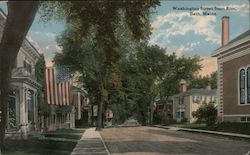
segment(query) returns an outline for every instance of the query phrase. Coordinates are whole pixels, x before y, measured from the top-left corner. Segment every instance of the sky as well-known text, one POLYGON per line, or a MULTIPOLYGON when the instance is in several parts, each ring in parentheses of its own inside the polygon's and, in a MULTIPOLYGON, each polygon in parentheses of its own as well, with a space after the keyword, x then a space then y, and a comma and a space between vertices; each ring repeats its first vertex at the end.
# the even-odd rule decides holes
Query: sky
MULTIPOLYGON (((216 58, 211 58, 210 55, 214 50, 220 47, 220 21, 222 16, 229 16, 230 41, 231 40, 249 29, 250 25, 249 8, 249 1, 247 0, 232 1, 228 0, 209 0, 205 1, 195 0, 188 0, 182 1, 167 0, 161 1, 161 5, 156 8, 151 16, 152 33, 149 42, 151 45, 156 44, 163 48, 165 48, 168 54, 175 52, 177 56, 190 56, 199 55, 203 60, 201 63, 203 67, 202 71, 199 73, 202 75, 206 75, 216 70, 216 58)), ((63 49, 57 45, 56 36, 63 32, 65 28, 64 22, 52 21, 48 23, 44 23, 40 20, 41 14, 38 12, 32 25, 28 33, 27 38, 38 50, 41 53, 45 54, 46 65, 52 65, 51 61, 56 51, 59 52, 63 49)), ((7 13, 6 5, 3 1, 0 6, 7 13)))

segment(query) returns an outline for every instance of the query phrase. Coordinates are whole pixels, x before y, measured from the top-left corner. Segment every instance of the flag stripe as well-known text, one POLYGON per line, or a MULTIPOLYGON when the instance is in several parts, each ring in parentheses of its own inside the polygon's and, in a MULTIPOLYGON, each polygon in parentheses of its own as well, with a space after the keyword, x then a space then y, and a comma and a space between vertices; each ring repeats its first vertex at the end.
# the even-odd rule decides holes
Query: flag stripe
POLYGON ((53 81, 54 81, 53 76, 54 72, 53 74, 53 68, 51 68, 50 71, 50 77, 51 91, 50 89, 51 95, 51 104, 54 104, 54 87, 53 84, 54 86, 53 81))
POLYGON ((62 97, 62 102, 63 104, 61 105, 65 105, 64 94, 64 83, 61 83, 61 88, 62 94, 61 99, 62 97))
POLYGON ((68 104, 70 104, 70 81, 68 81, 68 91, 67 89, 68 93, 68 104))
POLYGON ((46 89, 47 93, 46 100, 47 98, 47 103, 50 104, 49 99, 50 101, 50 96, 49 83, 49 79, 48 70, 47 68, 45 72, 46 74, 46 89))
POLYGON ((67 88, 67 85, 65 81, 64 83, 64 93, 65 101, 65 105, 67 105, 67 90, 66 92, 67 88))
POLYGON ((61 106, 70 104, 70 84, 68 72, 68 68, 65 68, 61 66, 57 68, 55 67, 50 67, 46 68, 45 72, 46 84, 46 99, 49 105, 50 104, 61 105, 61 106))
POLYGON ((51 97, 52 99, 51 94, 51 89, 50 76, 50 69, 48 69, 48 78, 49 92, 49 102, 47 103, 51 104, 51 99, 52 101, 51 97))
POLYGON ((68 90, 67 92, 68 88, 67 82, 65 82, 65 101, 67 106, 68 104, 68 90))
POLYGON ((60 84, 57 84, 57 89, 58 87, 57 91, 58 89, 58 96, 57 94, 58 100, 58 105, 61 105, 60 98, 60 84))
POLYGON ((57 86, 58 88, 56 81, 55 74, 56 76, 56 70, 57 69, 53 68, 54 74, 53 73, 54 79, 53 77, 54 89, 55 87, 54 91, 55 93, 54 94, 55 100, 55 104, 58 105, 58 95, 57 86))
POLYGON ((60 104, 58 105, 62 105, 61 94, 62 94, 61 89, 61 83, 58 84, 59 90, 59 96, 58 94, 60 104))
POLYGON ((55 104, 56 104, 55 101, 56 96, 55 95, 55 82, 54 78, 55 80, 54 75, 54 68, 51 69, 52 74, 51 78, 52 77, 51 83, 52 81, 52 92, 53 96, 52 94, 53 98, 52 103, 55 104))

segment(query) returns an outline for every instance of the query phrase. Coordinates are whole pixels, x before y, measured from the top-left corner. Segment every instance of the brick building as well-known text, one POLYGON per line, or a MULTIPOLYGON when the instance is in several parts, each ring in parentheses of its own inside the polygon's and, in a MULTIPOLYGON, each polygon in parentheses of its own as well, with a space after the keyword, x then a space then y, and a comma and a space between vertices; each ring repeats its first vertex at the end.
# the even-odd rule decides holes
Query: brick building
POLYGON ((217 57, 218 73, 218 89, 217 93, 218 97, 217 104, 218 102, 218 117, 220 121, 227 122, 250 122, 250 30, 247 31, 230 41, 229 40, 229 17, 224 16, 222 19, 221 26, 222 30, 221 37, 221 47, 215 50, 212 54, 213 57, 217 57))

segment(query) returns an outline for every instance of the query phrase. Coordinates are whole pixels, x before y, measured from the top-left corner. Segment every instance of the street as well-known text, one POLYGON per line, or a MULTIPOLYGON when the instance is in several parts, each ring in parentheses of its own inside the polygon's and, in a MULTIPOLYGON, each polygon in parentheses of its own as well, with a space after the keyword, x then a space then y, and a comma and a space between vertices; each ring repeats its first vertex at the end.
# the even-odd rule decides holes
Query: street
POLYGON ((168 155, 173 154, 198 155, 246 155, 249 150, 250 152, 250 141, 237 140, 220 136, 211 135, 178 131, 157 128, 151 127, 129 127, 127 128, 111 128, 103 129, 101 135, 111 154, 114 155, 118 154, 129 155, 168 155))

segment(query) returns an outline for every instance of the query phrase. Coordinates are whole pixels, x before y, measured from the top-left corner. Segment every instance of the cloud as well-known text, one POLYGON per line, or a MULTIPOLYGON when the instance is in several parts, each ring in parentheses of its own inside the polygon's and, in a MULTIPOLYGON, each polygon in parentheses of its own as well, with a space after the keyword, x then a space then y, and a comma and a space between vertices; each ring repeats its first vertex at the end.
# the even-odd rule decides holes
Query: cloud
POLYGON ((199 46, 201 42, 199 40, 198 42, 188 43, 190 46, 192 48, 196 46, 199 46))
POLYGON ((219 36, 215 31, 215 27, 216 17, 214 16, 190 16, 190 13, 186 12, 171 12, 163 16, 158 16, 156 20, 152 22, 151 26, 153 27, 153 32, 156 32, 157 35, 152 36, 150 40, 150 43, 157 43, 157 38, 162 37, 160 36, 165 36, 165 41, 166 39, 169 43, 169 38, 176 36, 185 36, 188 32, 192 32, 197 35, 202 35, 206 37, 206 39, 204 40, 217 44, 219 41, 219 36), (170 25, 166 28, 162 28, 162 27, 167 24, 170 25))
POLYGON ((42 51, 40 46, 37 42, 32 39, 32 37, 28 36, 25 38, 36 48, 39 53, 43 53, 43 51, 42 51))
POLYGON ((177 56, 181 56, 185 54, 187 52, 193 51, 197 46, 200 46, 201 42, 199 41, 195 42, 189 42, 185 45, 176 46, 172 47, 172 48, 171 50, 175 52, 177 56))
POLYGON ((31 36, 32 35, 36 35, 42 37, 40 36, 47 37, 53 39, 55 39, 57 35, 56 33, 46 32, 34 31, 30 31, 31 36))
POLYGON ((43 50, 48 51, 52 51, 61 52, 62 48, 57 45, 48 45, 44 47, 43 50))
POLYGON ((52 58, 45 58, 45 63, 47 67, 50 67, 54 65, 53 61, 52 63, 52 58))
POLYGON ((202 57, 202 61, 199 63, 202 65, 202 69, 199 73, 199 75, 204 76, 209 75, 217 70, 217 59, 213 57, 202 57))
POLYGON ((47 45, 52 44, 56 44, 56 38, 58 34, 49 32, 33 31, 29 31, 28 36, 32 37, 32 39, 38 42, 39 42, 39 44, 47 45))
POLYGON ((180 56, 184 54, 182 53, 193 50, 193 48, 187 47, 182 45, 176 49, 175 52, 177 56, 180 56))
POLYGON ((59 54, 62 50, 62 48, 55 44, 45 44, 41 42, 37 42, 30 36, 28 36, 26 37, 29 42, 37 49, 39 53, 44 54, 45 59, 46 63, 46 66, 52 66, 53 64, 52 60, 53 60, 54 55, 59 52, 59 54))
POLYGON ((60 47, 57 45, 46 45, 48 46, 44 46, 42 49, 43 52, 46 59, 50 59, 49 58, 52 60, 56 53, 60 53, 62 51, 61 47, 60 47))

